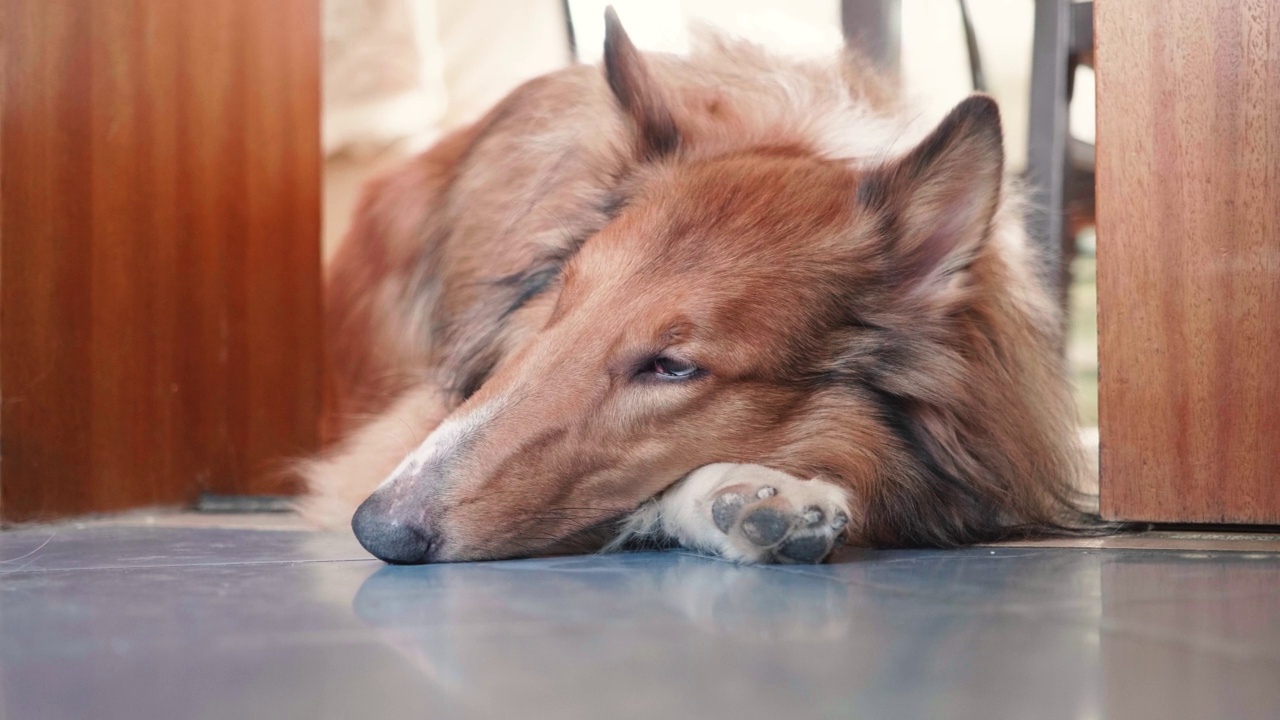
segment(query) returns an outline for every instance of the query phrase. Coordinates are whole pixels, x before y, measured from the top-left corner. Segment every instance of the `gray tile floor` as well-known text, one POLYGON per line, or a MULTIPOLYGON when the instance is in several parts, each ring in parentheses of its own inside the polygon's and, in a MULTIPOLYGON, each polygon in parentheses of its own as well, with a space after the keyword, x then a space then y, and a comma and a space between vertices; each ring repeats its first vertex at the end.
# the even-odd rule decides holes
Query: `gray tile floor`
POLYGON ((368 558, 351 538, 287 530, 71 525, 0 533, 0 717, 24 720, 87 718, 615 718, 1026 718, 1280 718, 1280 554, 1008 547, 942 552, 846 552, 833 564, 816 567, 742 567, 681 553, 654 553, 422 567, 387 567, 368 558))

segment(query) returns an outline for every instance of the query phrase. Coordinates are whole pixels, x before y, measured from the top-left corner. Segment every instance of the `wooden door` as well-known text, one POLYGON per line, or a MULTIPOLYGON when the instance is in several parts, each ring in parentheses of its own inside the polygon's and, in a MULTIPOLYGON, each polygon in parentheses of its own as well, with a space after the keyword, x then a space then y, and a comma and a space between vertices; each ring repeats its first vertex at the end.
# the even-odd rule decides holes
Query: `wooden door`
POLYGON ((1097 94, 1097 191, 1101 468, 1102 512, 1109 518, 1167 522, 1280 523, 1280 4, 1271 0, 1100 0, 1095 3, 1097 94))
POLYGON ((320 38, 318 0, 0 0, 0 517, 13 521, 190 501, 201 491, 259 494, 287 491, 282 460, 315 449, 320 398, 320 38))

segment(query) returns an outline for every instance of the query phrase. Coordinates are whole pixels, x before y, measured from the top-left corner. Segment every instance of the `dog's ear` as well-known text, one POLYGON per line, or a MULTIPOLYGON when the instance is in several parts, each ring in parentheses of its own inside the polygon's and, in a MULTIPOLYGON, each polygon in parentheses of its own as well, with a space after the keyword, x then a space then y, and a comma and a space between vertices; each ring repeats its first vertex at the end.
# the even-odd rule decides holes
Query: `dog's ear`
POLYGON ((622 108, 635 123, 638 134, 638 155, 645 160, 655 160, 676 150, 681 139, 663 91, 655 82, 644 59, 624 30, 614 9, 610 6, 605 11, 606 33, 604 48, 604 65, 608 84, 622 108))
POLYGON ((992 98, 975 94, 958 104, 929 136, 903 157, 868 173, 858 187, 858 202, 866 209, 880 215, 900 279, 916 282, 943 277, 967 267, 988 234, 999 200, 1003 167, 1002 133, 998 108, 992 98))

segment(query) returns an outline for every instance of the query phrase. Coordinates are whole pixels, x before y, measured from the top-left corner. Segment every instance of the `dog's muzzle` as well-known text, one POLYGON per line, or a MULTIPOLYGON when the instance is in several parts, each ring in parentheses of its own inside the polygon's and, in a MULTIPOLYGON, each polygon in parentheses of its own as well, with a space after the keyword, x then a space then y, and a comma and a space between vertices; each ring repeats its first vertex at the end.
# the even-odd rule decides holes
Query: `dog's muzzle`
POLYGON ((388 493, 375 492, 359 506, 352 519, 352 528, 357 539, 365 549, 378 558, 390 564, 422 564, 431 562, 439 555, 440 537, 424 517, 408 518, 393 508, 392 497, 388 493))

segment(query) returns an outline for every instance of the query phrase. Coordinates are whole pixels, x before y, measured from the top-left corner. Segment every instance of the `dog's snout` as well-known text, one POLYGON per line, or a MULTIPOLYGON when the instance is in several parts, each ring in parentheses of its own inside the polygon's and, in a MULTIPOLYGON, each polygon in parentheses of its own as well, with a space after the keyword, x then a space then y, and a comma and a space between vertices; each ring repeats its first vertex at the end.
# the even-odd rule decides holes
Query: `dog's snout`
POLYGON ((393 564, 420 564, 431 562, 439 547, 438 536, 423 519, 411 520, 392 510, 384 499, 376 492, 358 508, 352 520, 352 528, 360 544, 372 554, 385 562, 393 564))

